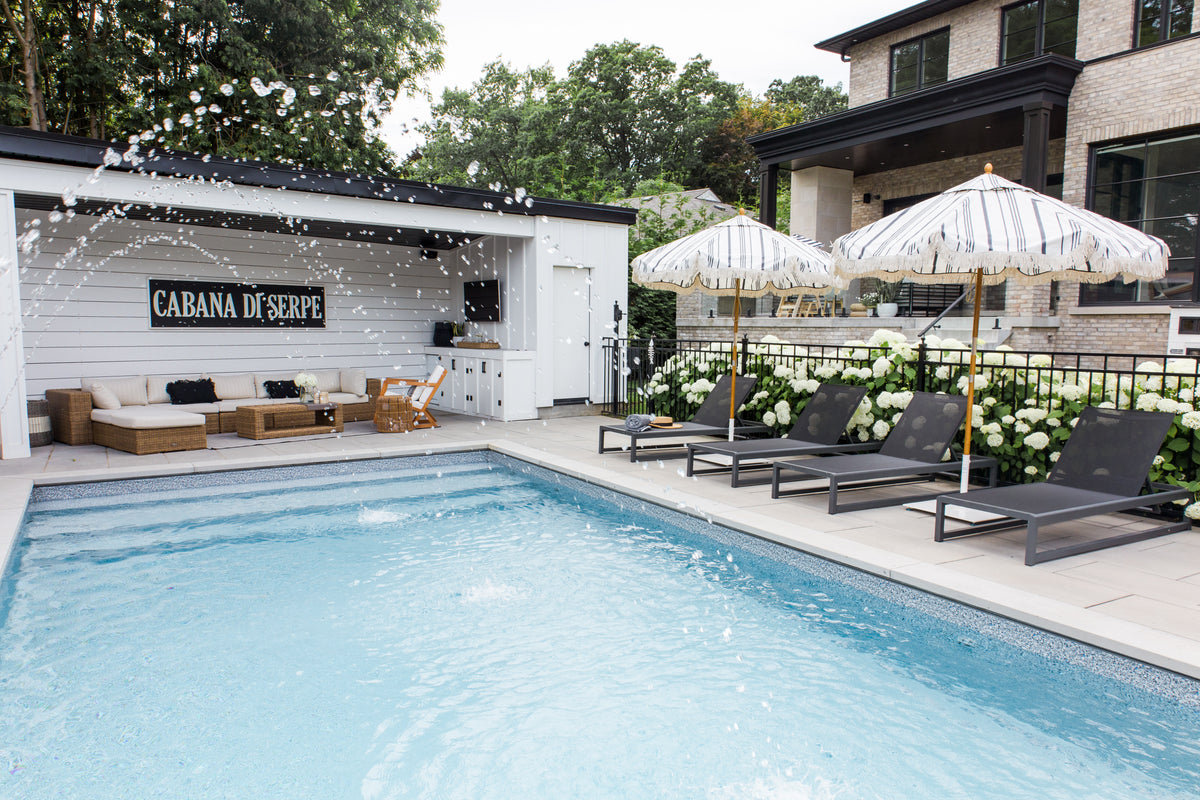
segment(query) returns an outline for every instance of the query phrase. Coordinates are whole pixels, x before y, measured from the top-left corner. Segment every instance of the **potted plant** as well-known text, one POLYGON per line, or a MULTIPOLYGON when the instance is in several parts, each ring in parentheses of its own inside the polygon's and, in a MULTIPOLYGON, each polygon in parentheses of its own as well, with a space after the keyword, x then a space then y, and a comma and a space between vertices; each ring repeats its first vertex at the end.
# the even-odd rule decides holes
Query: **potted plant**
POLYGON ((874 293, 876 297, 876 314, 883 319, 897 316, 898 312, 898 305, 896 301, 900 286, 899 282, 887 282, 877 279, 874 293))

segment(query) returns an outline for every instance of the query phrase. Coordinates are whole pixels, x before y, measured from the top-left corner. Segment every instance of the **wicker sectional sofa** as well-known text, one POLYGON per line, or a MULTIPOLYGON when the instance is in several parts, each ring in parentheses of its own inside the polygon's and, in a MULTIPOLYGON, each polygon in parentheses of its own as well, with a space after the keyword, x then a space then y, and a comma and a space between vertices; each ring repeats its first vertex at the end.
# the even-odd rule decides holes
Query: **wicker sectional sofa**
MULTIPOLYGON (((165 387, 174 380, 192 380, 199 376, 139 376, 111 379, 82 379, 80 388, 51 389, 46 392, 54 440, 70 445, 97 444, 141 455, 143 454, 207 448, 207 434, 236 432, 236 407, 250 405, 298 402, 293 398, 270 398, 264 382, 293 379, 298 371, 279 373, 206 374, 198 377, 211 378, 218 402, 173 405, 165 387)), ((344 421, 373 420, 381 380, 367 378, 363 369, 340 370, 306 370, 318 380, 317 391, 327 392, 331 401, 341 403, 344 421)))

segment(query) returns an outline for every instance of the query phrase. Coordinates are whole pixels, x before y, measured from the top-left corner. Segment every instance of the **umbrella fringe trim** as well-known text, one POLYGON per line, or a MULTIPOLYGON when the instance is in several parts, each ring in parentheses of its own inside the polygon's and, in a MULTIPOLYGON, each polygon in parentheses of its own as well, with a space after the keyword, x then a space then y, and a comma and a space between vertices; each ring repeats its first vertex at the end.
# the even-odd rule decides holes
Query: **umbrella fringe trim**
POLYGON ((978 253, 948 252, 944 257, 952 257, 957 265, 955 270, 947 272, 930 272, 939 254, 930 252, 851 259, 836 252, 833 258, 833 271, 849 279, 873 277, 887 281, 908 280, 915 283, 964 283, 973 281, 975 269, 983 268, 983 284, 994 285, 1009 280, 1022 284, 1032 284, 1060 280, 1084 283, 1104 283, 1120 277, 1127 283, 1142 280, 1159 280, 1162 276, 1161 268, 1152 261, 1129 257, 1105 259, 1107 266, 1103 273, 1089 269, 1089 263, 1094 252, 1089 247, 1088 251, 1063 255, 982 252, 978 253))

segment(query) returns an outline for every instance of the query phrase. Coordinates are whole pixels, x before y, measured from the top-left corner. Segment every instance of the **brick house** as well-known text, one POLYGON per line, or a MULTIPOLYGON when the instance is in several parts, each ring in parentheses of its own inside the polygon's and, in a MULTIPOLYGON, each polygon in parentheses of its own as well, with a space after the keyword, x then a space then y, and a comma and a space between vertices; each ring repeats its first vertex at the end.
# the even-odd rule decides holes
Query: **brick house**
POLYGON ((848 111, 752 137, 762 176, 762 221, 775 222, 774 195, 781 179, 791 181, 791 230, 825 242, 977 175, 990 161, 998 174, 1165 238, 1173 251, 1167 278, 1150 284, 1105 284, 1083 287, 1070 283, 1028 287, 1004 285, 987 291, 985 327, 1006 329, 1008 343, 1018 348, 1090 351, 1164 353, 1170 329, 1189 313, 1200 318, 1197 246, 1200 211, 1200 15, 1193 15, 1193 0, 928 0, 816 44, 850 62, 848 111))

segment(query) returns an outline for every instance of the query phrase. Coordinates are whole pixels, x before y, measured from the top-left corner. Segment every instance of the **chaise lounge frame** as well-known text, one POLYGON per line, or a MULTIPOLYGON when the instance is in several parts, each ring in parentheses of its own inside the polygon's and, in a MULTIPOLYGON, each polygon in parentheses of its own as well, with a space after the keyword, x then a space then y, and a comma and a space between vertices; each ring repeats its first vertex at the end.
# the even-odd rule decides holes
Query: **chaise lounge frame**
MULTIPOLYGON (((677 428, 652 428, 640 431, 631 431, 623 425, 602 425, 599 429, 598 453, 602 454, 624 450, 624 446, 606 447, 605 439, 608 434, 627 436, 631 463, 643 460, 686 457, 688 452, 682 443, 641 446, 642 452, 639 456, 639 442, 661 440, 692 436, 727 436, 729 429, 730 377, 726 375, 720 378, 714 388, 701 404, 690 421, 679 423, 677 428)), ((733 430, 735 436, 768 435, 772 430, 761 422, 749 422, 737 419, 733 430)), ((757 382, 757 376, 737 376, 735 408, 742 406, 757 382)))
MULTIPOLYGON (((878 452, 827 456, 817 459, 777 462, 773 465, 772 498, 828 492, 828 514, 889 506, 933 498, 947 492, 938 491, 849 502, 839 501, 839 493, 918 482, 931 482, 939 476, 958 477, 962 466, 961 457, 942 461, 966 415, 966 397, 917 392, 878 452), (828 485, 787 490, 780 488, 785 480, 825 479, 828 485)), ((986 470, 988 486, 995 487, 998 475, 998 463, 994 458, 971 456, 970 470, 986 470)))
POLYGON ((1151 483, 1146 476, 1175 416, 1170 413, 1090 408, 1084 409, 1058 460, 1045 481, 940 497, 936 501, 934 540, 938 542, 961 537, 1027 527, 1024 562, 1028 566, 1073 555, 1148 539, 1190 529, 1191 520, 1173 521, 1150 528, 1113 535, 1074 544, 1038 550, 1042 526, 1109 513, 1140 510, 1191 498, 1190 492, 1184 488, 1151 483), (957 529, 946 529, 946 505, 955 505, 1001 515, 1006 519, 957 529), (1107 450, 1110 458, 1088 462, 1087 453, 1096 451, 1095 445, 1107 450), (1123 426, 1125 434, 1118 442, 1110 439, 1114 426, 1123 426))
POLYGON ((742 478, 742 472, 770 469, 772 465, 761 460, 810 455, 841 454, 876 451, 882 446, 881 442, 844 442, 845 429, 868 391, 866 387, 821 384, 810 398, 786 437, 769 439, 749 439, 730 442, 700 442, 688 444, 686 476, 730 473, 731 487, 736 487, 770 481, 768 475, 748 480, 742 478), (707 454, 723 456, 730 459, 729 466, 696 467, 697 456, 707 454), (744 460, 759 463, 743 464, 744 460))

